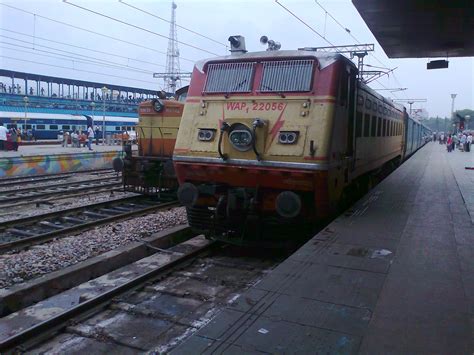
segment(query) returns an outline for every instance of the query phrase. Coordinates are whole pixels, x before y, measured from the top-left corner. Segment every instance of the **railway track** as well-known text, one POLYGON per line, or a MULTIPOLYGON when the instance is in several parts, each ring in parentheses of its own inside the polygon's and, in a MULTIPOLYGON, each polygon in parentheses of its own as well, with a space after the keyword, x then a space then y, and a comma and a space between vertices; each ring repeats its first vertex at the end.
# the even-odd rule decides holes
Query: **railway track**
POLYGON ((0 207, 5 207, 9 205, 17 205, 17 203, 32 203, 43 202, 48 198, 59 195, 59 196, 63 196, 80 193, 93 190, 102 191, 106 189, 108 190, 122 186, 121 178, 116 176, 110 176, 101 178, 91 179, 84 181, 73 181, 51 185, 46 185, 22 188, 18 189, 0 191, 0 207))
POLYGON ((101 169, 99 170, 91 170, 72 172, 52 174, 46 174, 30 176, 27 177, 23 176, 19 176, 3 178, 0 178, 0 189, 5 187, 14 186, 20 184, 33 184, 64 179, 68 179, 80 175, 88 174, 86 175, 96 175, 112 173, 115 171, 112 169, 101 169))
POLYGON ((111 201, 87 205, 48 213, 0 223, 0 252, 14 248, 21 248, 46 241, 54 238, 66 236, 71 233, 89 229, 96 226, 128 218, 134 216, 142 215, 168 208, 175 207, 179 205, 177 201, 162 202, 154 202, 147 199, 134 196, 111 201))
POLYGON ((129 353, 148 351, 164 353, 211 320, 212 316, 237 299, 240 293, 260 278, 261 274, 282 260, 259 255, 243 256, 240 249, 211 242, 199 235, 166 250, 160 249, 152 255, 32 305, 3 318, 0 330, 0 351, 44 353, 48 352, 59 353, 64 352, 73 353, 92 352, 129 353))

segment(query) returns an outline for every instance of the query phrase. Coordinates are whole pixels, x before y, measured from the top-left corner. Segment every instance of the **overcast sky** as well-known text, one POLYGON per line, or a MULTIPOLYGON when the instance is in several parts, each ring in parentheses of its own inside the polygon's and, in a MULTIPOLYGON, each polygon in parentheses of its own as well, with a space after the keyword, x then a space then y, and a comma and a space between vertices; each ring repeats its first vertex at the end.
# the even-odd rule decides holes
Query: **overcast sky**
MULTIPOLYGON (((168 40, 157 35, 169 36, 169 23, 138 11, 115 0, 67 0, 69 2, 147 29, 155 34, 125 25, 78 8, 59 0, 0 0, 1 3, 34 13, 30 14, 0 5, 0 68, 6 69, 55 76, 153 89, 162 88, 163 80, 153 79, 152 73, 165 71, 168 40), (95 32, 129 42, 125 43, 61 24, 50 20, 60 21, 95 32), (78 62, 79 58, 96 63, 78 62), (71 47, 57 42, 64 42, 78 47, 71 47), (99 64, 121 66, 111 68, 99 64)), ((367 57, 365 63, 390 68, 398 67, 393 74, 370 84, 374 88, 406 88, 408 90, 391 94, 386 91, 379 91, 383 95, 401 99, 427 99, 427 103, 416 103, 412 108, 425 108, 431 116, 449 116, 451 108, 451 93, 458 94, 455 103, 456 109, 474 108, 474 63, 472 58, 450 58, 449 69, 426 71, 426 64, 429 59, 388 59, 365 24, 350 0, 320 0, 320 4, 346 28, 350 30, 352 37, 328 16, 314 0, 279 0, 334 45, 342 45, 360 43, 376 43, 376 51, 367 57)), ((330 45, 293 17, 273 0, 244 1, 240 0, 177 0, 177 23, 221 43, 204 38, 182 28, 178 28, 181 71, 191 71, 195 60, 226 54, 227 36, 239 34, 245 36, 248 51, 256 51, 266 49, 259 42, 260 36, 265 35, 280 42, 283 50, 307 46, 325 46, 330 45)), ((171 1, 152 1, 122 0, 127 3, 169 20, 171 13, 171 1)))

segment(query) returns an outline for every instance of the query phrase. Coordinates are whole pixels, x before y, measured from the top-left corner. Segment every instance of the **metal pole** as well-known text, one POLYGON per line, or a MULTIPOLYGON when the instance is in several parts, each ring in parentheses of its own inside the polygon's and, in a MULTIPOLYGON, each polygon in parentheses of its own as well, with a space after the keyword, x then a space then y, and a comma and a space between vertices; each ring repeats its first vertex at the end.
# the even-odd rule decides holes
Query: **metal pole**
POLYGON ((24 132, 26 133, 27 117, 27 110, 28 102, 29 100, 27 96, 26 95, 23 99, 25 104, 25 110, 24 114, 25 112, 24 123, 24 132))
POLYGON ((102 145, 105 145, 105 95, 108 89, 104 86, 101 90, 102 90, 103 109, 103 116, 102 133, 103 138, 102 142, 102 145))
MULTIPOLYGON (((454 102, 457 95, 458 94, 451 94, 452 101, 451 114, 451 120, 454 120, 454 102)), ((456 129, 454 129, 454 133, 456 133, 456 129)))

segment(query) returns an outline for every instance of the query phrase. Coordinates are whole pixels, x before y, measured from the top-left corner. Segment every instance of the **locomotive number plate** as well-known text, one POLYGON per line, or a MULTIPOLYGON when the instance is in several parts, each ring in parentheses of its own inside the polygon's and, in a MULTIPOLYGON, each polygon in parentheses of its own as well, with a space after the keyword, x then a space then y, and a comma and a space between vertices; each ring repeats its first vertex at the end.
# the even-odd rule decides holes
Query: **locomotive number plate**
POLYGON ((226 102, 226 109, 229 111, 243 111, 248 113, 250 111, 281 111, 285 109, 286 104, 282 102, 256 102, 252 103, 242 102, 226 102))

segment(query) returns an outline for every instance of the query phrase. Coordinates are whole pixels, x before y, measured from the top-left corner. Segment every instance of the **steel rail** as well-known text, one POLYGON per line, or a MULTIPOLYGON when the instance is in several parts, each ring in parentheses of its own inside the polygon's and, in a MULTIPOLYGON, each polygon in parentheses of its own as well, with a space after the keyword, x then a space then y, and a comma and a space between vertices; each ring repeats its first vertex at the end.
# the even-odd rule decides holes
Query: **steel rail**
MULTIPOLYGON (((107 176, 109 177, 104 177, 86 180, 72 181, 51 185, 47 185, 35 186, 17 189, 11 190, 0 190, 0 201, 4 200, 4 196, 15 195, 39 190, 43 190, 54 189, 62 187, 69 187, 79 185, 89 184, 92 182, 96 182, 114 180, 119 180, 118 176, 107 176)), ((20 182, 23 183, 25 182, 20 182)))
MULTIPOLYGON (((82 223, 77 220, 77 224, 62 227, 58 225, 57 228, 35 235, 27 236, 28 232, 24 233, 24 237, 18 235, 18 239, 0 244, 0 251, 9 250, 15 248, 23 248, 35 244, 41 243, 54 238, 67 236, 74 232, 87 230, 97 226, 128 218, 146 214, 160 210, 179 206, 178 200, 169 202, 159 203, 112 215, 108 215, 102 218, 98 217, 100 214, 100 209, 96 212, 91 212, 96 214, 99 219, 86 220, 82 223)), ((130 199, 139 199, 136 196, 111 202, 104 202, 96 204, 78 207, 67 210, 58 211, 30 217, 24 219, 9 221, 0 224, 0 229, 5 228, 11 228, 16 225, 19 226, 18 230, 25 230, 24 225, 30 223, 37 221, 43 221, 47 218, 56 217, 69 217, 75 213, 76 218, 78 213, 83 212, 90 212, 87 210, 107 207, 114 208, 113 204, 118 204, 130 199)))
POLYGON ((41 174, 29 176, 20 176, 4 177, 0 178, 0 186, 3 186, 3 183, 13 183, 20 180, 25 180, 34 182, 37 179, 46 179, 50 177, 56 177, 60 178, 62 176, 66 177, 70 175, 85 174, 103 173, 110 172, 114 172, 114 169, 93 169, 95 170, 90 170, 78 171, 58 173, 48 174, 41 174))
POLYGON ((51 318, 34 325, 0 342, 0 349, 2 352, 14 350, 13 348, 24 344, 47 333, 56 332, 66 327, 69 321, 93 310, 103 309, 119 295, 132 290, 163 274, 171 269, 207 252, 219 243, 210 241, 205 245, 200 247, 186 254, 182 255, 162 266, 147 272, 121 285, 115 287, 77 305, 51 318))
MULTIPOLYGON (((104 184, 96 184, 74 188, 66 189, 62 190, 45 192, 32 195, 14 196, 4 198, 0 200, 0 207, 4 207, 13 206, 17 205, 11 205, 12 202, 16 202, 23 201, 27 203, 27 204, 32 203, 42 202, 44 198, 58 195, 62 196, 69 195, 80 192, 91 190, 102 190, 105 188, 109 189, 113 187, 117 187, 122 186, 122 182, 120 181, 113 182, 104 184)), ((80 183, 76 185, 81 185, 80 183)))

